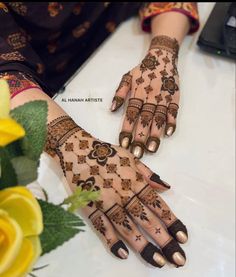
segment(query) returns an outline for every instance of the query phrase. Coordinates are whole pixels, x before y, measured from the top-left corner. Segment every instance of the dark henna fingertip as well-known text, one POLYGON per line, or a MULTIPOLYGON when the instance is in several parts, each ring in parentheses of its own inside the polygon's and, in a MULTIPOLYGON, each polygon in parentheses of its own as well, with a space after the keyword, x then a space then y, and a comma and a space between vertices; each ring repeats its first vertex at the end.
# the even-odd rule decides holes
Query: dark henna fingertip
POLYGON ((174 237, 181 243, 185 243, 187 241, 188 237, 188 232, 186 226, 178 219, 167 228, 170 234, 174 237))
POLYGON ((173 239, 165 245, 162 249, 163 254, 164 254, 168 261, 178 266, 179 267, 184 265, 186 261, 186 256, 184 252, 177 242, 173 239))
POLYGON ((148 262, 150 264, 156 267, 158 267, 160 268, 164 266, 165 262, 164 258, 163 257, 161 252, 156 246, 149 242, 144 248, 141 252, 140 254, 144 260, 148 262))
POLYGON ((162 180, 161 180, 160 176, 155 173, 154 172, 150 178, 150 180, 159 184, 166 188, 169 188, 167 189, 171 188, 171 186, 167 184, 167 183, 162 180))
POLYGON ((114 244, 113 245, 110 250, 111 250, 112 253, 117 257, 121 259, 127 259, 129 254, 129 251, 125 244, 124 245, 123 241, 120 240, 118 241, 114 244))

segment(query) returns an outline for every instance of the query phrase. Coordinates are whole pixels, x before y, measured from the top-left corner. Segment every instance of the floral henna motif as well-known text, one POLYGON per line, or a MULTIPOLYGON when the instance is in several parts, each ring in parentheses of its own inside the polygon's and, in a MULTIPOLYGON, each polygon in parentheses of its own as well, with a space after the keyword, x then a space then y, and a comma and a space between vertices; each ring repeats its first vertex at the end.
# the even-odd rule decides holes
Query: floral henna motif
POLYGON ((126 117, 129 123, 131 124, 135 122, 138 116, 143 104, 143 100, 136 98, 130 98, 126 113, 126 117))
POLYGON ((122 178, 121 183, 122 190, 127 191, 131 190, 131 180, 129 179, 123 179, 122 178))
POLYGON ((104 179, 103 186, 103 188, 112 188, 113 184, 113 179, 104 179))
POLYGON ((89 217, 93 225, 97 231, 99 231, 104 237, 106 234, 106 230, 102 216, 101 212, 98 210, 96 210, 96 211, 92 213, 89 217))
POLYGON ((96 175, 99 175, 99 166, 95 165, 93 166, 91 166, 90 169, 90 175, 94 175, 92 176, 96 175))
POLYGON ((100 189, 96 186, 95 185, 95 178, 93 177, 89 177, 88 179, 84 180, 80 180, 77 182, 77 186, 81 186, 83 190, 92 190, 90 189, 95 188, 96 190, 100 189))
POLYGON ((155 112, 154 118, 157 128, 159 129, 164 125, 166 121, 167 107, 162 105, 158 105, 155 112))
POLYGON ((159 94, 155 96, 155 98, 158 105, 163 99, 161 95, 162 94, 159 94))
POLYGON ((143 175, 141 173, 137 172, 136 173, 136 181, 139 182, 143 182, 144 180, 143 175))
POLYGON ((153 71, 159 64, 159 63, 156 57, 153 55, 149 53, 148 53, 144 59, 143 60, 140 66, 140 71, 142 72, 146 72, 144 71, 149 70, 153 71))
POLYGON ((162 211, 161 218, 167 220, 171 220, 171 214, 170 210, 165 210, 163 209, 162 211))
POLYGON ((122 207, 121 207, 117 204, 113 205, 107 212, 106 210, 106 215, 109 217, 112 222, 118 225, 122 226, 130 231, 132 230, 132 227, 130 225, 130 221, 126 213, 122 207))
POLYGON ((114 157, 117 152, 109 143, 105 143, 98 141, 94 141, 92 145, 93 149, 91 151, 88 156, 89 159, 95 159, 99 165, 103 166, 106 164, 109 157, 114 157))
POLYGON ((174 95, 177 90, 178 92, 179 88, 177 84, 176 85, 175 78, 172 76, 168 77, 162 77, 162 83, 161 90, 163 91, 167 91, 172 95, 174 95))
POLYGON ((117 165, 115 164, 107 164, 106 167, 107 173, 116 173, 117 171, 117 165))
POLYGON ((78 164, 82 164, 86 163, 86 156, 84 155, 79 155, 78 154, 77 159, 78 164))
POLYGON ((124 167, 125 166, 130 166, 130 161, 128 157, 120 157, 120 166, 124 167))
POLYGON ((153 117, 156 107, 156 105, 151 103, 145 103, 142 108, 141 115, 140 113, 141 119, 141 123, 144 129, 146 127, 150 124, 151 120, 152 122, 153 117))
POLYGON ((139 218, 143 221, 149 221, 149 218, 148 220, 147 215, 144 209, 144 207, 140 201, 135 195, 130 202, 129 201, 125 208, 129 213, 131 215, 134 217, 138 217, 139 218))
POLYGON ((143 77, 141 76, 137 79, 136 80, 136 84, 139 85, 143 83, 144 81, 143 77))
POLYGON ((79 143, 79 149, 84 150, 89 148, 89 144, 87 140, 80 140, 79 143))
POLYGON ((178 111, 179 106, 178 105, 174 103, 170 103, 168 107, 168 113, 171 114, 175 119, 177 117, 178 111))
POLYGON ((161 203, 159 199, 158 195, 155 189, 152 188, 148 185, 147 185, 139 192, 137 196, 141 199, 144 204, 147 205, 152 206, 154 208, 159 207, 157 208, 161 208, 161 203))
POLYGON ((65 146, 65 151, 68 151, 69 152, 74 150, 74 146, 73 143, 66 143, 65 146))

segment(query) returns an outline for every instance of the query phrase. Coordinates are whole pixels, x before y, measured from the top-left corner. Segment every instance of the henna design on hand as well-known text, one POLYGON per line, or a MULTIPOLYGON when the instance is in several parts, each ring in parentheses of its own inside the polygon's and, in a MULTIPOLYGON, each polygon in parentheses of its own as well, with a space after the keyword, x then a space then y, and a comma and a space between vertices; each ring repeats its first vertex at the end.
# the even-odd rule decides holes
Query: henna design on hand
POLYGON ((161 90, 163 91, 167 91, 172 95, 174 95, 177 90, 178 92, 179 88, 177 84, 176 85, 175 78, 172 76, 168 77, 162 77, 162 83, 161 90))
POLYGON ((144 59, 143 60, 140 66, 140 71, 142 72, 146 72, 144 71, 150 70, 152 71, 160 64, 155 56, 149 53, 148 53, 144 59))
POLYGON ((155 96, 155 98, 158 105, 163 99, 161 95, 162 94, 159 94, 155 96))
POLYGON ((149 50, 158 48, 160 50, 166 50, 166 51, 171 53, 172 54, 177 58, 179 50, 179 46, 178 42, 175 38, 171 38, 167 36, 161 35, 162 36, 157 36, 152 39, 151 44, 149 50))
POLYGON ((162 105, 157 105, 154 117, 154 119, 156 123, 157 128, 159 129, 164 125, 166 121, 167 111, 167 107, 162 105))
POLYGON ((106 230, 103 219, 102 218, 101 212, 98 211, 100 210, 95 210, 97 211, 93 213, 88 217, 90 218, 92 223, 96 230, 100 232, 103 236, 106 236, 106 230))
MULTIPOLYGON (((129 71, 128 73, 124 74, 119 85, 117 89, 117 91, 121 89, 121 88, 126 86, 130 87, 132 80, 132 76, 129 71)), ((122 100, 124 99, 122 98, 121 98, 122 100)), ((122 103, 123 105, 123 102, 122 103)))
POLYGON ((103 166, 106 164, 109 157, 113 157, 118 152, 108 143, 103 143, 99 141, 94 141, 92 145, 93 149, 91 151, 88 155, 89 160, 90 159, 94 159, 96 160, 98 164, 103 166))

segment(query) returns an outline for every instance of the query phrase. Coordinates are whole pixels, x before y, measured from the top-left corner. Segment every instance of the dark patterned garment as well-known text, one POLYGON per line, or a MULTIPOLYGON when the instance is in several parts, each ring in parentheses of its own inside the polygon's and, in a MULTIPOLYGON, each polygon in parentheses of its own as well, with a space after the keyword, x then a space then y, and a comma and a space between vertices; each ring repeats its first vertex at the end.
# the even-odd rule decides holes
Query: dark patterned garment
MULTIPOLYGON (((115 3, 105 2, 0 2, 0 76, 10 81, 16 75, 17 81, 21 82, 23 88, 27 78, 32 82, 38 83, 48 95, 53 96, 66 82, 84 62, 98 47, 116 28, 120 23, 132 16, 140 14, 143 24, 143 28, 147 30, 147 18, 164 11, 158 10, 150 6, 143 6, 142 2, 119 2, 115 3), (19 72, 24 74, 24 76, 19 75, 19 72)), ((185 7, 178 7, 180 11, 185 7)), ((195 21, 198 21, 198 17, 195 17, 195 21)), ((16 81, 13 81, 12 87, 16 81)), ((193 22, 193 15, 191 18, 193 22)))

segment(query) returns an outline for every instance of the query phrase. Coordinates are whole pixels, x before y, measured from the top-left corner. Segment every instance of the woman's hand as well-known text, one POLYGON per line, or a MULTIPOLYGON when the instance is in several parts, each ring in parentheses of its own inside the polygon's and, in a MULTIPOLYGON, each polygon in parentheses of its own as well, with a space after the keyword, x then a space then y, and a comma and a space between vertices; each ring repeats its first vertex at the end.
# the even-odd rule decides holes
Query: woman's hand
MULTIPOLYGON (((123 239, 149 263, 156 267, 162 267, 165 263, 165 258, 170 262, 178 266, 184 266, 186 259, 185 254, 178 242, 185 243, 188 237, 186 228, 181 221, 177 218, 164 201, 158 194, 158 191, 162 191, 170 188, 170 186, 137 159, 129 152, 126 149, 106 143, 96 139, 82 129, 67 115, 63 115, 51 121, 48 125, 48 136, 45 151, 60 163, 62 169, 72 190, 79 186, 86 190, 100 190, 100 197, 98 201, 89 204, 84 210, 85 214, 89 217, 93 225, 100 235, 102 239, 114 255, 125 260, 128 256, 128 249, 122 239, 123 239), (155 244, 151 243, 143 232, 139 230, 139 226, 154 240, 155 244)), ((165 95, 172 97, 172 94, 166 92, 165 95)))
POLYGON ((145 150, 152 152, 156 152, 159 146, 162 135, 170 136, 174 133, 176 126, 176 119, 178 111, 180 94, 179 91, 179 78, 177 68, 177 62, 179 45, 176 39, 165 36, 157 36, 152 39, 149 51, 146 56, 139 65, 123 76, 112 103, 111 111, 116 111, 125 101, 129 92, 131 93, 122 128, 119 138, 120 145, 127 149, 131 144, 131 151, 136 158, 141 158, 145 150))

